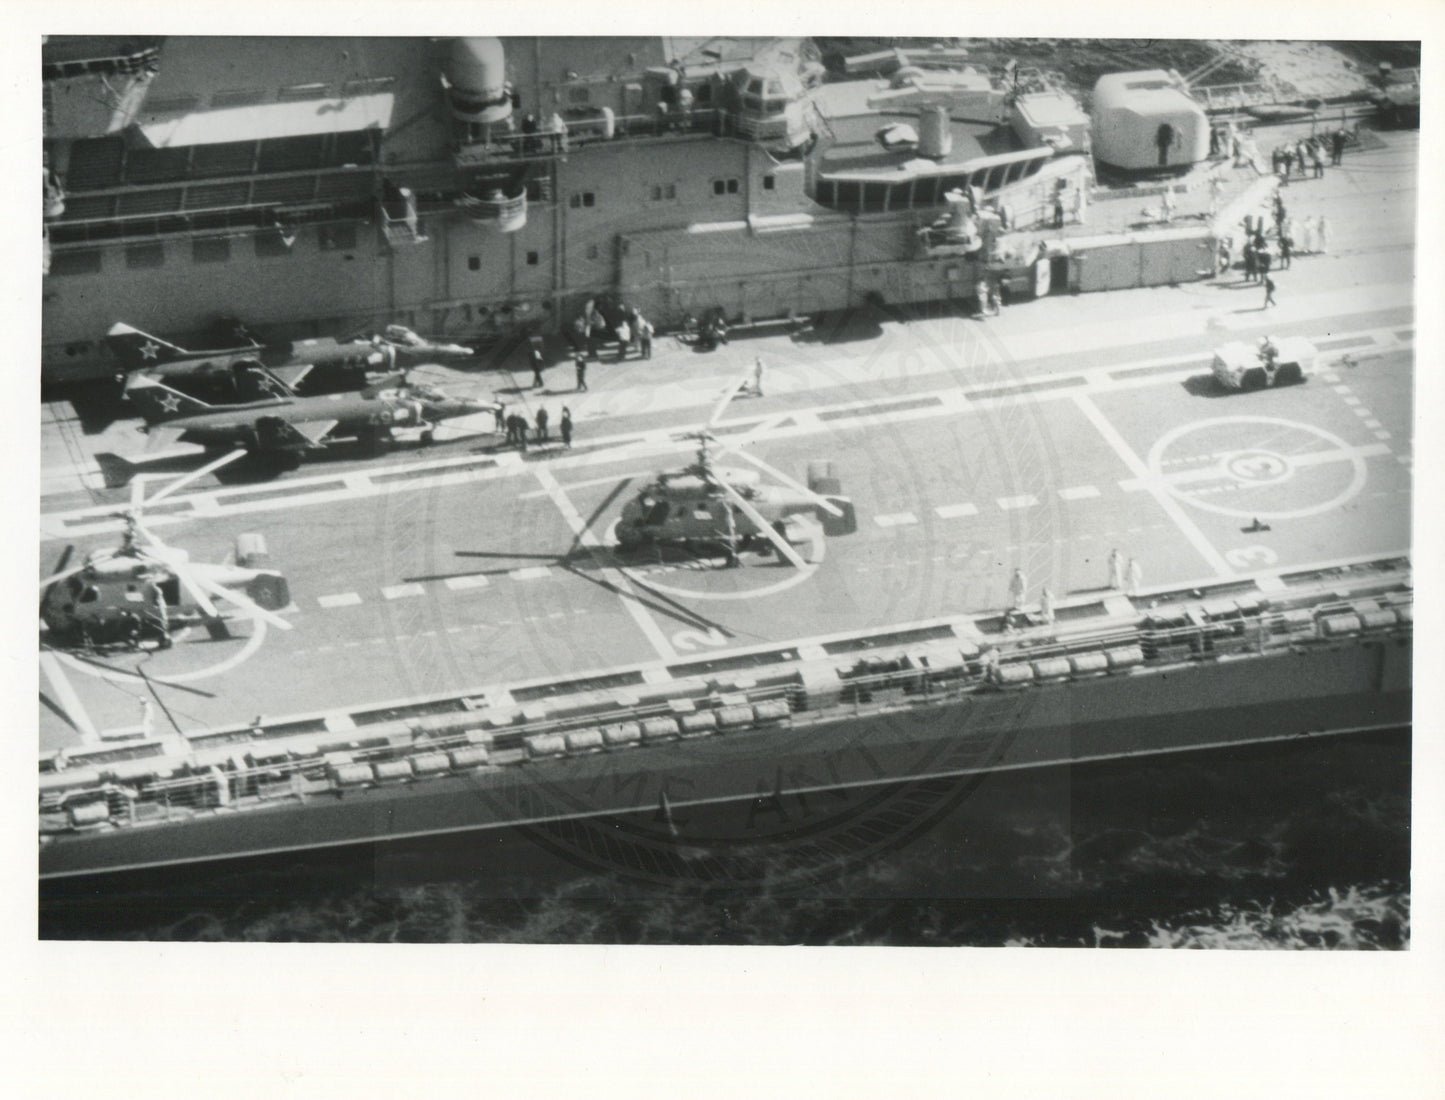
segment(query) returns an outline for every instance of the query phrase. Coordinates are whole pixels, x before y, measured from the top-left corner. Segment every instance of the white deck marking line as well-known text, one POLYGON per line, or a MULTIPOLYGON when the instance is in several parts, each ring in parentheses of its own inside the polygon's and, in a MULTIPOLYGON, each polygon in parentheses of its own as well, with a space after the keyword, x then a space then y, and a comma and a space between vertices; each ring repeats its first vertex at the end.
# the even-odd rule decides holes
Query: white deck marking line
POLYGON ((362 597, 355 592, 338 593, 318 597, 318 604, 324 608, 334 608, 362 604, 362 597))
POLYGON ((1382 429, 1383 425, 1379 420, 1373 417, 1364 420, 1363 425, 1367 428, 1374 430, 1382 429))
POLYGON ((1037 506, 1039 502, 1036 496, 1029 493, 997 499, 998 508, 1005 510, 1014 510, 1037 506))
POLYGON ((422 596, 426 593, 425 587, 419 583, 412 582, 398 585, 382 587, 381 591, 384 598, 390 600, 422 596))
POLYGON ((1077 393, 1073 395, 1076 404, 1134 475, 1148 485, 1159 505, 1217 574, 1222 577, 1233 577, 1234 572, 1225 559, 1184 512, 1181 503, 1173 497, 1168 488, 1154 479, 1145 464, 1087 395, 1077 393))
POLYGON ((934 510, 938 517, 944 519, 958 518, 977 515, 978 511, 977 506, 971 503, 960 503, 937 506, 934 510))
POLYGON ((60 706, 68 719, 72 721, 82 734, 82 740, 89 741, 97 738, 97 730, 65 673, 52 653, 42 651, 39 657, 40 665, 54 689, 60 706))
POLYGON ((1058 490, 1060 498, 1067 501, 1083 500, 1096 498, 1100 496, 1100 491, 1096 486, 1090 485, 1071 487, 1058 490))
POLYGON ((458 576, 446 578, 445 585, 449 590, 465 590, 485 587, 489 585, 489 578, 481 574, 458 576))
POLYGON ((550 471, 545 466, 536 466, 533 472, 579 541, 592 553, 601 573, 609 583, 617 589, 621 604, 636 623, 660 657, 667 661, 677 661, 678 654, 665 634, 640 601, 632 581, 618 569, 605 563, 599 551, 602 547, 601 539, 592 531, 550 471))
POLYGON ((1392 438, 1392 434, 1387 430, 1383 429, 1379 429, 1374 432, 1375 437, 1382 440, 1387 440, 1392 438))
POLYGON ((879 515, 874 516, 875 523, 881 527, 891 527, 912 525, 918 523, 918 519, 916 515, 910 512, 879 515))
POLYGON ((518 581, 541 579, 550 576, 552 570, 547 566, 526 566, 509 571, 509 576, 518 581))

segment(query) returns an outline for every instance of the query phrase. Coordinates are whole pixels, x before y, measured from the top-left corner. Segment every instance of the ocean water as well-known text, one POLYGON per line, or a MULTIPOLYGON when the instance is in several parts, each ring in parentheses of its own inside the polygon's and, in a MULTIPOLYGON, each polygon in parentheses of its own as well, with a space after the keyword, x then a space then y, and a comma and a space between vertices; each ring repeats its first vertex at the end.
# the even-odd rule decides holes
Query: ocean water
POLYGON ((799 881, 782 854, 751 853, 759 874, 744 887, 648 883, 546 857, 529 863, 527 841, 512 839, 521 856, 499 870, 491 838, 448 837, 247 861, 222 870, 173 870, 108 883, 105 888, 44 885, 39 930, 45 938, 236 941, 1119 946, 1254 949, 1401 949, 1409 943, 1411 757, 1408 730, 1389 734, 1008 773, 967 786, 945 819, 927 832, 857 866, 829 866, 799 881))

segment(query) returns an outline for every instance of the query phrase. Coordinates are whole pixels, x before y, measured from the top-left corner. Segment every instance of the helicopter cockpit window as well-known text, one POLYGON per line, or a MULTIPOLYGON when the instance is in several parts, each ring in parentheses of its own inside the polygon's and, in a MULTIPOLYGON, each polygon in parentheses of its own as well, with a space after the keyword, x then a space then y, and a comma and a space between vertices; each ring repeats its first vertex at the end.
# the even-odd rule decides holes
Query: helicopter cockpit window
POLYGON ((668 503, 660 501, 652 505, 647 514, 644 521, 648 525, 658 525, 662 523, 666 520, 668 512, 668 503))
POLYGON ((79 598, 79 602, 83 604, 95 602, 98 598, 98 589, 92 586, 87 586, 79 598))

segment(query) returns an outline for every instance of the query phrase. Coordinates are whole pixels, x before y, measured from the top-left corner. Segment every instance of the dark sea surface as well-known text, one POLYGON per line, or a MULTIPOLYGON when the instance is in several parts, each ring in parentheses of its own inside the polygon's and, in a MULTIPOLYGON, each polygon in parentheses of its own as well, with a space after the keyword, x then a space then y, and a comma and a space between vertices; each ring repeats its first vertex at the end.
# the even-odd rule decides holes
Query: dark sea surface
POLYGON ((1409 943, 1411 755, 1408 730, 1385 734, 999 774, 959 788, 952 811, 935 828, 858 867, 840 866, 800 881, 790 873, 786 853, 754 852, 759 880, 737 887, 649 884, 531 853, 526 835, 469 834, 250 860, 210 869, 181 868, 83 884, 42 884, 40 931, 42 938, 244 941, 1123 946, 1265 948, 1403 948, 1409 943), (508 859, 495 859, 499 842, 510 848, 508 859))

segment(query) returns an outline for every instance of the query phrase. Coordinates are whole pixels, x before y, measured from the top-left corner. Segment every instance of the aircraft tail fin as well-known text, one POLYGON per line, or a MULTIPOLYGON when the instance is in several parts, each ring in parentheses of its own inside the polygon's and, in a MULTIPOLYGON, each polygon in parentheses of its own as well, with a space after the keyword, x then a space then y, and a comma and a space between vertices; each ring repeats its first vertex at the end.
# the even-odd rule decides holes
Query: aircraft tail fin
POLYGON ((111 327, 106 336, 106 344, 126 371, 137 370, 186 357, 190 354, 185 349, 142 331, 122 322, 118 322, 111 327))
POLYGON ((211 405, 185 394, 143 374, 131 376, 126 387, 126 395, 148 424, 160 424, 177 418, 213 410, 211 405))

